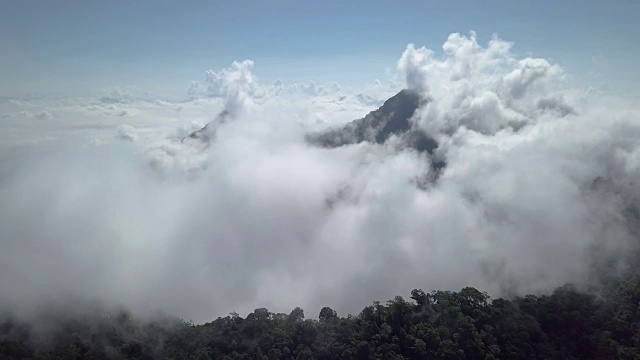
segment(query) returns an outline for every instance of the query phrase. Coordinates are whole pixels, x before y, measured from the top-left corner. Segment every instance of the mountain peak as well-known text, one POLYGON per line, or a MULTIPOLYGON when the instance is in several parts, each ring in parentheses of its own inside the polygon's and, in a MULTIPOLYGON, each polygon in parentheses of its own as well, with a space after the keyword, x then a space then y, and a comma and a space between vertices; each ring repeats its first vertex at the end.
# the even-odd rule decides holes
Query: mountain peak
MULTIPOLYGON (((216 130, 218 126, 224 124, 229 116, 229 111, 225 110, 221 111, 214 120, 208 123, 200 129, 191 133, 187 138, 195 139, 208 143, 215 135, 216 130)), ((188 139, 184 137, 183 141, 188 139)))
POLYGON ((407 145, 420 151, 426 151, 430 153, 438 146, 437 142, 422 131, 416 128, 410 121, 416 111, 424 102, 418 93, 405 89, 385 101, 382 106, 368 114, 363 118, 355 120, 340 128, 331 129, 324 132, 306 135, 306 139, 311 143, 319 146, 332 148, 356 143, 367 142, 383 144, 393 135, 403 137, 407 145))

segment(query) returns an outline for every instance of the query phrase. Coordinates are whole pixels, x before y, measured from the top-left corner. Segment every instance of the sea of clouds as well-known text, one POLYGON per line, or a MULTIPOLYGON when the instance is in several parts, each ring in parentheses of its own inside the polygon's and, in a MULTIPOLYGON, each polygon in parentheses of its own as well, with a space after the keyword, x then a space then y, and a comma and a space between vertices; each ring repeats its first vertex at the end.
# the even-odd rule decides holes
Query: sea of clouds
POLYGON ((409 45, 400 57, 394 79, 358 89, 333 84, 263 84, 253 75, 253 61, 236 61, 227 69, 207 72, 204 83, 192 82, 185 101, 158 100, 126 87, 79 99, 3 99, 0 111, 0 302, 9 309, 26 311, 43 301, 73 295, 144 309, 159 309, 200 323, 234 311, 246 313, 260 307, 284 313, 299 305, 313 318, 322 306, 331 306, 341 314, 356 313, 371 302, 408 294, 412 288, 456 290, 471 285, 497 296, 543 293, 567 282, 587 286, 597 265, 606 262, 612 271, 623 271, 639 237, 632 211, 640 204, 640 110, 622 97, 610 98, 586 89, 567 89, 562 68, 544 59, 513 55, 510 43, 496 37, 483 46, 471 35, 450 34, 441 53, 409 45), (304 143, 304 135, 361 118, 404 87, 412 89, 428 100, 411 121, 441 143, 434 156, 448 164, 432 183, 416 185, 432 171, 430 156, 388 144, 359 144, 333 149, 316 148, 304 143), (215 136, 209 144, 184 137, 216 118, 224 110, 230 115, 212 126, 215 136))

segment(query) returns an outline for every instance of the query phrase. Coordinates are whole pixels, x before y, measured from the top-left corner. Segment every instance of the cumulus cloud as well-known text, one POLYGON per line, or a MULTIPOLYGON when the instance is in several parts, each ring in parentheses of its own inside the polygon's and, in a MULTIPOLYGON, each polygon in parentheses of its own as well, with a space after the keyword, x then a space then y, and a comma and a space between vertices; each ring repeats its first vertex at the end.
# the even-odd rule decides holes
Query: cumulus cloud
POLYGON ((123 87, 115 87, 106 89, 102 89, 96 92, 100 103, 108 104, 129 104, 142 99, 148 100, 149 96, 149 93, 135 86, 128 85, 123 87))
POLYGON ((503 82, 507 90, 513 99, 518 99, 524 96, 528 89, 546 77, 552 76, 558 73, 561 70, 556 66, 552 66, 546 59, 537 59, 527 58, 519 61, 517 68, 503 77, 503 82))
MULTIPOLYGON (((326 95, 271 94, 268 101, 256 101, 264 92, 251 72, 253 62, 236 62, 229 69, 207 72, 207 90, 220 96, 182 103, 183 111, 166 115, 166 103, 137 103, 128 127, 109 122, 105 132, 136 142, 112 141, 96 147, 78 139, 17 150, 2 158, 0 177, 0 292, 5 306, 28 307, 27 303, 71 293, 140 308, 157 308, 200 322, 234 311, 247 312, 259 306, 282 312, 299 305, 312 314, 329 305, 343 314, 358 311, 365 305, 419 288, 427 290, 477 286, 495 296, 547 291, 566 282, 589 284, 591 270, 601 263, 623 269, 637 239, 631 209, 639 204, 640 134, 637 109, 590 95, 579 96, 555 86, 561 79, 560 67, 541 59, 518 59, 510 53, 510 44, 495 37, 483 48, 474 36, 450 35, 439 58, 430 50, 409 45, 397 64, 407 86, 423 93, 428 100, 413 120, 439 140, 438 155, 446 159, 446 167, 429 186, 416 186, 416 179, 432 172, 428 156, 395 146, 363 143, 332 149, 313 148, 304 142, 304 134, 364 116, 374 105, 364 105, 355 94, 372 95, 364 90, 347 94, 344 100, 326 95), (237 109, 234 120, 218 125, 216 141, 206 148, 181 142, 178 136, 201 126, 222 110, 237 109)), ((101 115, 74 107, 72 120, 101 115)), ((99 121, 122 121, 105 115, 99 121)))
POLYGON ((234 61, 230 68, 224 69, 218 72, 211 70, 206 71, 207 93, 211 96, 222 96, 226 99, 225 109, 231 116, 235 116, 239 110, 245 106, 247 102, 251 101, 251 95, 255 93, 256 89, 254 78, 252 71, 254 64, 252 60, 245 60, 240 62, 234 61))
POLYGON ((118 125, 117 130, 116 137, 119 139, 129 141, 134 141, 136 140, 138 136, 137 132, 135 128, 129 125, 118 125))
POLYGON ((573 114, 574 110, 566 97, 554 93, 553 85, 561 80, 562 70, 558 65, 552 65, 546 59, 534 58, 516 59, 510 51, 512 44, 494 36, 484 48, 477 41, 476 34, 472 32, 469 36, 451 34, 443 46, 443 57, 436 57, 432 50, 409 45, 398 62, 398 69, 407 87, 420 92, 427 98, 434 99, 423 110, 422 116, 418 120, 427 131, 433 133, 450 132, 462 126, 486 134, 493 134, 508 127, 516 130, 535 119, 546 110, 555 110, 562 115, 573 114))
POLYGON ((52 117, 50 113, 46 111, 42 111, 37 113, 33 116, 39 119, 50 119, 52 117))
POLYGON ((103 90, 102 93, 103 94, 100 98, 100 102, 111 104, 124 104, 128 103, 132 101, 132 96, 130 92, 126 89, 116 88, 107 90, 103 90))
POLYGON ((203 97, 207 95, 206 88, 206 86, 204 86, 197 81, 191 81, 189 87, 187 91, 188 96, 192 99, 195 99, 203 97))
POLYGON ((41 111, 34 114, 33 113, 33 117, 37 119, 44 120, 50 119, 53 117, 50 112, 46 111, 41 111))
POLYGON ((221 98, 228 102, 228 108, 235 109, 233 102, 243 104, 247 102, 261 104, 285 96, 306 99, 312 97, 317 101, 333 101, 355 96, 366 97, 374 100, 362 105, 377 105, 401 89, 395 82, 386 87, 378 79, 369 86, 355 88, 341 85, 333 81, 318 83, 312 80, 292 83, 286 83, 279 79, 270 84, 260 83, 253 73, 254 62, 250 60, 245 60, 241 62, 235 61, 229 67, 218 71, 212 70, 207 70, 204 83, 192 80, 187 91, 187 96, 192 100, 206 98, 221 98))

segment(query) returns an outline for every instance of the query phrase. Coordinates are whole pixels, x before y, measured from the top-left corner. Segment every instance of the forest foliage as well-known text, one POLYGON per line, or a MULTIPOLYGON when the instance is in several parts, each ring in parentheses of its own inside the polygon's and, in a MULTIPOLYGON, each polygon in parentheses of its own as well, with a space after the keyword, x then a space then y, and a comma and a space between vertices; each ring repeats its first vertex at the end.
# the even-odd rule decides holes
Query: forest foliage
POLYGON ((411 291, 409 300, 399 296, 384 303, 375 301, 356 315, 340 316, 330 307, 321 308, 317 319, 306 319, 303 309, 295 308, 288 314, 270 312, 262 307, 243 317, 233 313, 198 326, 169 316, 158 316, 148 319, 136 317, 124 309, 110 311, 100 308, 81 317, 60 314, 50 319, 46 336, 38 336, 38 323, 30 324, 15 317, 6 317, 0 324, 0 359, 265 359, 594 359, 640 359, 640 275, 629 275, 608 280, 596 291, 579 291, 568 284, 547 295, 492 299, 485 293, 469 286, 458 291, 435 291, 428 293, 418 289, 411 291))

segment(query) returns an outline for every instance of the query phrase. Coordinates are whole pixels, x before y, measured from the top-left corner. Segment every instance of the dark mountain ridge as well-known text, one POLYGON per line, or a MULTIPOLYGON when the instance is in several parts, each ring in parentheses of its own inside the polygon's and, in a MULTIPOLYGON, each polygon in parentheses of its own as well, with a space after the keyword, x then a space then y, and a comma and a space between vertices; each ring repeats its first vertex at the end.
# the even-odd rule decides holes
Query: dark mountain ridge
MULTIPOLYGON (((226 110, 224 110, 218 114, 216 118, 208 123, 202 128, 198 130, 191 133, 188 138, 195 139, 208 143, 211 139, 215 137, 215 132, 217 127, 225 123, 227 118, 229 117, 229 112, 226 110)), ((185 138, 181 140, 183 141, 187 138, 185 138)))
MULTIPOLYGON (((396 140, 392 146, 407 149, 413 149, 421 153, 426 153, 430 159, 432 172, 418 178, 416 183, 420 189, 426 189, 428 184, 435 180, 446 165, 445 161, 434 154, 439 145, 435 139, 416 126, 411 120, 419 108, 427 103, 417 92, 405 89, 388 99, 377 109, 370 112, 362 118, 354 120, 343 126, 305 135, 305 141, 312 145, 327 148, 333 148, 365 142, 377 144, 385 144, 394 136, 396 140)), ((231 114, 225 109, 213 120, 200 129, 183 138, 182 141, 195 140, 207 145, 215 138, 217 128, 228 120, 231 114)))
MULTIPOLYGON (((414 115, 418 108, 426 103, 416 92, 409 90, 403 90, 385 101, 382 106, 368 114, 363 118, 352 121, 340 128, 335 128, 322 132, 307 134, 304 139, 309 143, 320 147, 332 148, 364 142, 383 144, 393 136, 401 137, 400 143, 421 152, 426 152, 430 154, 438 147, 437 141, 409 121, 414 115)), ((215 137, 215 131, 217 127, 225 123, 230 113, 224 110, 213 120, 200 129, 191 133, 187 138, 200 140, 204 142, 208 142, 215 137)))
POLYGON ((340 128, 336 128, 326 131, 307 135, 306 140, 312 144, 323 147, 332 148, 364 142, 383 144, 392 136, 400 136, 402 143, 421 152, 425 151, 431 154, 438 146, 437 141, 421 130, 414 126, 410 120, 420 106, 424 105, 425 101, 416 92, 409 90, 402 90, 397 94, 385 101, 383 105, 360 119, 355 120, 340 128))

